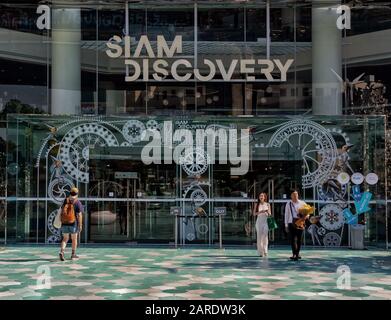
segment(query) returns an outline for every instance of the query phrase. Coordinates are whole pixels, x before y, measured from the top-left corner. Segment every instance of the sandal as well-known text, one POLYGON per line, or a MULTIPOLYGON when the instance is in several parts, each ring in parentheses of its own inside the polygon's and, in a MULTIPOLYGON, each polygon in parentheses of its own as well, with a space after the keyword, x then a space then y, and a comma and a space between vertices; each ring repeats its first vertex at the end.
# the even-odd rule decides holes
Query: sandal
POLYGON ((61 261, 65 261, 64 253, 62 252, 60 252, 59 255, 59 257, 61 261))

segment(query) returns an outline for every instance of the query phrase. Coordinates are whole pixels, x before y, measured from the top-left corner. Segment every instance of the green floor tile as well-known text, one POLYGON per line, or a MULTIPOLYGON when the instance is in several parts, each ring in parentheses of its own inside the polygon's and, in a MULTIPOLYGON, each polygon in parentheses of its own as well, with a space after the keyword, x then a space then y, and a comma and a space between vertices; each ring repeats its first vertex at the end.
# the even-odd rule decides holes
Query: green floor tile
POLYGON ((342 249, 326 250, 303 250, 303 261, 295 263, 289 260, 290 253, 288 248, 270 249, 268 260, 256 256, 256 250, 240 249, 202 249, 165 249, 90 247, 80 248, 78 252, 81 257, 78 261, 67 261, 63 263, 46 256, 57 256, 58 248, 49 246, 35 247, 8 247, 19 251, 12 252, 0 251, 0 262, 13 262, 9 265, 2 265, 0 269, 0 300, 18 299, 33 300, 56 298, 81 299, 85 297, 124 300, 147 296, 164 300, 202 298, 213 299, 220 298, 239 299, 276 298, 298 300, 332 300, 340 298, 391 299, 391 269, 386 267, 391 265, 391 257, 389 253, 381 250, 351 251, 342 249), (28 286, 36 286, 37 268, 42 265, 49 266, 53 283, 58 281, 59 285, 53 285, 51 289, 37 290, 38 296, 29 296, 28 286), (353 290, 338 290, 336 269, 343 264, 351 267, 351 283, 353 290), (141 292, 125 292, 118 294, 115 290, 119 289, 141 290, 141 292), (368 286, 378 288, 378 291, 361 289, 368 286), (372 295, 380 292, 385 296, 381 298, 372 295), (322 296, 323 292, 331 296, 322 296), (11 284, 19 281, 20 285, 11 284), (375 283, 382 279, 383 283, 375 283), (1 283, 9 284, 2 287, 1 283))

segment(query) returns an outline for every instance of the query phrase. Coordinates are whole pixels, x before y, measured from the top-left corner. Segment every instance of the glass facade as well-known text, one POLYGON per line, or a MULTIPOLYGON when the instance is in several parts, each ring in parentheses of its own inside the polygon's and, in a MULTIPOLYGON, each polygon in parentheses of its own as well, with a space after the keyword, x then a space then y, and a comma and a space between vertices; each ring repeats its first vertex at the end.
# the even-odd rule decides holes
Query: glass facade
MULTIPOLYGON (((298 188, 303 199, 317 207, 317 213, 326 217, 305 234, 307 245, 349 245, 349 225, 343 223, 343 210, 354 204, 352 193, 353 182, 343 186, 334 179, 342 170, 337 164, 347 157, 343 146, 351 144, 348 157, 353 172, 378 174, 379 182, 374 185, 362 183, 362 190, 373 193, 371 212, 366 213, 366 242, 383 246, 389 236, 387 190, 390 152, 389 127, 391 71, 391 6, 378 2, 350 6, 351 28, 338 29, 336 7, 345 1, 325 1, 319 5, 288 1, 146 1, 81 2, 73 6, 48 2, 49 16, 42 20, 46 11, 37 14, 38 1, 13 1, 0 3, 0 160, 2 164, 0 171, 0 238, 12 242, 57 242, 58 234, 50 225, 54 211, 71 185, 80 185, 88 223, 81 238, 85 242, 170 243, 217 245, 221 240, 223 244, 251 244, 255 242, 254 219, 251 215, 251 206, 256 194, 261 191, 269 193, 274 215, 281 227, 270 236, 274 244, 286 244, 286 236, 282 230, 283 208, 291 189, 298 188), (230 164, 210 164, 201 175, 191 175, 179 163, 146 165, 140 159, 143 142, 129 138, 129 130, 160 126, 170 119, 178 129, 182 124, 194 131, 199 127, 248 129, 250 133, 250 165, 246 175, 230 174, 230 164), (152 66, 159 58, 150 56, 145 46, 134 60, 143 66, 142 60, 148 58, 148 80, 125 81, 136 70, 126 65, 124 54, 115 60, 107 55, 108 45, 116 35, 122 38, 121 47, 126 47, 125 37, 129 38, 132 57, 142 37, 147 36, 153 52, 158 53, 158 37, 163 36, 170 48, 177 36, 181 37, 182 51, 164 59, 170 69, 177 59, 185 59, 204 76, 209 72, 204 59, 212 60, 217 68, 213 79, 206 81, 195 78, 178 82, 170 71, 161 82, 154 79, 152 66), (240 72, 240 61, 272 60, 275 69, 268 78, 257 63, 253 63, 255 78, 248 78, 252 71, 240 72), (314 130, 326 137, 331 145, 323 145, 303 135, 309 144, 304 145, 296 128, 314 130), (275 60, 285 63, 293 60, 286 74, 286 80, 281 82, 275 60), (276 147, 272 139, 281 127, 291 137, 276 147), (239 61, 228 82, 216 60, 221 60, 226 73, 234 60, 239 61), (221 218, 215 215, 215 208, 225 208, 227 214, 221 218), (178 207, 182 215, 176 217, 171 212, 178 207), (324 169, 326 155, 333 159, 324 169), (307 157, 306 147, 314 147, 307 157)), ((177 70, 181 77, 190 69, 181 64, 177 70)))
MULTIPOLYGON (((255 240, 254 221, 251 212, 253 200, 259 192, 266 191, 270 196, 273 212, 279 224, 283 224, 283 210, 291 189, 300 187, 303 199, 316 206, 322 221, 320 226, 316 226, 316 238, 307 233, 306 239, 308 244, 320 245, 315 241, 331 241, 330 245, 348 245, 348 225, 344 223, 343 209, 352 207, 354 200, 351 196, 352 185, 338 183, 337 176, 346 164, 356 172, 376 172, 380 179, 376 185, 365 184, 365 189, 374 195, 370 211, 361 217, 367 220, 366 240, 374 244, 385 241, 385 157, 384 148, 385 120, 383 116, 337 116, 305 118, 273 117, 232 118, 224 117, 182 117, 178 118, 156 117, 107 117, 75 118, 38 116, 13 116, 8 119, 7 140, 9 145, 7 190, 8 220, 8 241, 51 242, 56 240, 57 230, 51 225, 58 206, 73 185, 78 185, 81 198, 86 207, 87 228, 83 234, 83 241, 88 242, 186 243, 219 244, 221 222, 222 244, 250 244, 255 240), (173 161, 147 164, 140 156, 147 142, 140 140, 143 127, 149 127, 163 136, 167 135, 164 123, 172 123, 173 132, 185 128, 194 134, 197 129, 219 128, 224 131, 252 128, 249 138, 250 161, 245 175, 233 173, 231 161, 210 163, 204 162, 197 166, 173 161), (340 164, 345 154, 343 146, 349 144, 354 146, 349 152, 349 162, 340 164), (215 209, 225 207, 226 214, 220 220, 215 209), (178 206, 182 212, 177 217, 171 213, 178 206)), ((272 241, 277 244, 285 243, 285 234, 279 229, 272 234, 272 241)), ((230 143, 229 148, 238 148, 243 154, 245 146, 230 143)), ((219 156, 222 151, 217 143, 214 149, 219 156)), ((201 149, 198 156, 206 158, 206 153, 201 149)), ((166 154, 166 145, 162 145, 162 153, 166 154)), ((175 149, 179 144, 174 142, 175 149)))

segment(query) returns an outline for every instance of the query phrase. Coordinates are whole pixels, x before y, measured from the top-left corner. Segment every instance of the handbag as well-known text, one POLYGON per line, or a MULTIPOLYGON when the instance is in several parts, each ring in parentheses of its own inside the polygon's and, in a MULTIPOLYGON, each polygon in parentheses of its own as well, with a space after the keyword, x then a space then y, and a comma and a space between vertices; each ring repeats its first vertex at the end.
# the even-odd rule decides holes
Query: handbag
POLYGON ((60 229, 62 225, 61 220, 62 207, 60 208, 59 208, 53 222, 53 226, 57 229, 60 229))
POLYGON ((273 216, 268 216, 267 219, 267 223, 269 230, 273 230, 278 228, 278 226, 276 221, 273 216))

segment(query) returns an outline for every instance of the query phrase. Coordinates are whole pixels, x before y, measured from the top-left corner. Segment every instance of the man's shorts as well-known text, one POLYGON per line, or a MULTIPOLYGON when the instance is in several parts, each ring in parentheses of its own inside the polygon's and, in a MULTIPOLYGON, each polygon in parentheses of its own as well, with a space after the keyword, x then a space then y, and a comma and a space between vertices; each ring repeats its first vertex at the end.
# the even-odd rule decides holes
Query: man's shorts
POLYGON ((79 231, 78 230, 77 226, 71 225, 62 225, 61 228, 61 233, 63 234, 67 234, 72 233, 70 234, 75 234, 79 231))

